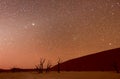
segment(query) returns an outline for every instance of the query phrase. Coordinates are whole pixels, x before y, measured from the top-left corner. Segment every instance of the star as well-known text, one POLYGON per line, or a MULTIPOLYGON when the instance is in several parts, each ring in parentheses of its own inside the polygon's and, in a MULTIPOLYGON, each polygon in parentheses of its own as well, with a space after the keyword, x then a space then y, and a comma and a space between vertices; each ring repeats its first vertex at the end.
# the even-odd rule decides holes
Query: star
POLYGON ((114 15, 116 13, 112 12, 111 14, 114 15))
POLYGON ((113 6, 115 5, 111 5, 111 8, 115 7, 113 6))
POLYGON ((119 6, 120 6, 120 3, 119 2, 115 3, 119 6))
POLYGON ((112 44, 113 43, 109 43, 110 47, 112 44))
POLYGON ((32 26, 35 26, 35 23, 32 23, 32 26))
POLYGON ((94 11, 96 9, 92 8, 91 7, 91 11, 94 11))
POLYGON ((102 39, 100 40, 104 42, 105 40, 106 39, 102 39))
POLYGON ((28 26, 24 26, 25 29, 28 29, 28 26))
POLYGON ((73 39, 73 41, 76 41, 77 39, 78 38, 74 36, 73 39))

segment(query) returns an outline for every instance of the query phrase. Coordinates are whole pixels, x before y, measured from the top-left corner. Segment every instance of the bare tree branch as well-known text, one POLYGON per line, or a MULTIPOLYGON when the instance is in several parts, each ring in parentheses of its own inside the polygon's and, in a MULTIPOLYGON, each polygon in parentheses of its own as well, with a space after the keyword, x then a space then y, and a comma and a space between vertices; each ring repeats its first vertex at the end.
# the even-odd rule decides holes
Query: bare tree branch
POLYGON ((36 69, 39 73, 43 73, 43 68, 45 61, 45 59, 44 58, 40 58, 40 61, 38 65, 35 65, 36 69))
POLYGON ((61 59, 59 57, 57 62, 58 66, 58 73, 60 73, 60 67, 61 59))
POLYGON ((48 61, 47 65, 46 72, 49 72, 51 67, 52 66, 50 62, 48 61))

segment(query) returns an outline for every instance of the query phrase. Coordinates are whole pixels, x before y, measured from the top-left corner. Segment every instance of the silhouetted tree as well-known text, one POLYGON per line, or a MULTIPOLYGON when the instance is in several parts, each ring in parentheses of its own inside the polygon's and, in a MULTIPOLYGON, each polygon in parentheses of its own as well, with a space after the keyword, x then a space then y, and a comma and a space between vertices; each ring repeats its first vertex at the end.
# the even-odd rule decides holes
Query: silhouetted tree
POLYGON ((58 68, 57 70, 59 74, 60 72, 60 67, 61 59, 59 57, 57 63, 58 68))
POLYGON ((38 73, 39 71, 39 65, 35 65, 35 69, 38 73))
POLYGON ((43 73, 43 69, 44 71, 43 67, 44 63, 45 63, 45 59, 41 58, 40 57, 40 61, 38 65, 35 65, 36 69, 39 73, 43 73))
POLYGON ((20 72, 22 69, 14 67, 9 70, 12 72, 20 72))
POLYGON ((113 62, 113 66, 116 72, 119 73, 120 73, 119 68, 117 62, 113 62))
POLYGON ((52 66, 50 62, 47 63, 46 72, 49 72, 51 67, 52 66))

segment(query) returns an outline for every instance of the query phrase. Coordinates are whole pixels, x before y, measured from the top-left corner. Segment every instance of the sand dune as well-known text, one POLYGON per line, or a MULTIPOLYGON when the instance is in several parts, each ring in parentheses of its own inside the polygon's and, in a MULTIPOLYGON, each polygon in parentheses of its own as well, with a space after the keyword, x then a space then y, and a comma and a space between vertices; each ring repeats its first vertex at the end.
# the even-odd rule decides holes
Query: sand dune
POLYGON ((118 74, 114 72, 60 72, 62 73, 53 72, 47 73, 39 74, 35 72, 17 72, 13 73, 9 72, 10 73, 0 73, 0 79, 120 79, 120 74, 118 74))

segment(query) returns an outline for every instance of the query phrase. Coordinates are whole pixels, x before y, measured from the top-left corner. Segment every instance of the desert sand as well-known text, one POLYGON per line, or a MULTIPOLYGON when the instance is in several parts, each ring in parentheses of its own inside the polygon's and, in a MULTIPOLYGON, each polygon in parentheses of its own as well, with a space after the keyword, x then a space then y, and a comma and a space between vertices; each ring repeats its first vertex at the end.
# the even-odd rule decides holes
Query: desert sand
POLYGON ((89 71, 85 72, 87 71, 83 72, 74 72, 70 71, 72 72, 63 72, 59 73, 55 72, 45 73, 40 74, 36 72, 13 72, 15 73, 11 72, 8 72, 0 73, 0 79, 120 79, 120 74, 113 72, 90 72, 92 71, 88 72, 89 71))

